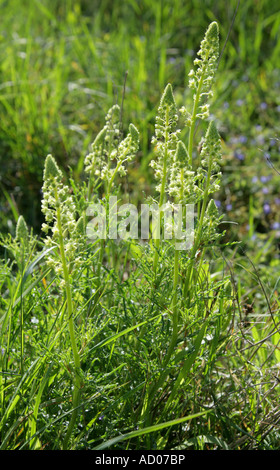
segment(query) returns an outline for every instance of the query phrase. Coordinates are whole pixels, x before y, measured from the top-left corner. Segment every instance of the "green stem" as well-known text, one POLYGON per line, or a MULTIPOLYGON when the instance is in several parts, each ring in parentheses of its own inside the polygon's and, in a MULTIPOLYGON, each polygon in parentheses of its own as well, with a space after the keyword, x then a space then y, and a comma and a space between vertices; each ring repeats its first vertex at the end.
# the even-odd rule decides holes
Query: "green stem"
MULTIPOLYGON (((201 75, 198 86, 194 102, 189 135, 188 147, 189 163, 192 168, 192 158, 194 139, 194 134, 197 116, 197 112, 199 103, 201 96, 201 92, 205 73, 203 72, 201 75)), ((208 195, 208 187, 206 192, 205 190, 204 197, 203 206, 200 213, 200 217, 199 232, 195 240, 192 252, 191 258, 191 262, 188 271, 187 269, 186 279, 184 287, 184 298, 186 299, 188 294, 189 286, 193 270, 195 256, 200 239, 204 214, 208 195)), ((212 173, 208 173, 209 178, 212 173)))
POLYGON ((167 171, 168 149, 168 129, 169 113, 167 108, 166 112, 165 135, 165 146, 163 164, 163 174, 162 178, 160 195, 159 206, 159 212, 160 210, 158 225, 156 232, 155 248, 153 264, 153 270, 154 274, 156 274, 158 262, 159 255, 160 239, 160 231, 162 216, 161 208, 163 204, 165 195, 165 189, 167 177, 167 171))
MULTIPOLYGON (((175 248, 174 262, 173 281, 173 293, 171 309, 172 313, 172 318, 173 328, 171 340, 167 354, 164 361, 164 369, 168 364, 172 354, 176 345, 178 336, 178 300, 177 295, 179 280, 179 250, 175 248)), ((180 177, 181 177, 180 200, 181 204, 183 203, 184 193, 184 173, 182 168, 181 170, 180 177)), ((184 221, 185 211, 182 215, 184 221)))
POLYGON ((163 368, 165 369, 169 362, 177 342, 178 332, 178 302, 177 293, 179 278, 179 250, 175 250, 174 264, 173 285, 173 293, 171 309, 172 311, 172 327, 173 325, 172 335, 168 350, 163 363, 163 368))
POLYGON ((22 258, 21 265, 21 273, 20 286, 21 306, 20 322, 21 336, 21 374, 23 377, 24 369, 24 358, 23 360, 24 354, 24 315, 23 296, 23 280, 24 270, 23 266, 24 262, 24 245, 23 248, 22 258))
MULTIPOLYGON (((160 194, 159 205, 159 220, 157 221, 156 234, 155 247, 153 263, 153 271, 155 278, 158 264, 160 243, 160 232, 162 216, 161 208, 163 204, 165 196, 165 189, 167 177, 168 144, 168 126, 169 114, 168 107, 166 111, 165 130, 165 145, 163 161, 163 173, 162 177, 160 194)), ((141 417, 143 418, 143 422, 144 426, 150 425, 151 421, 151 409, 152 401, 158 389, 165 380, 165 375, 162 373, 160 376, 158 381, 148 388, 144 398, 144 401, 141 413, 141 417)), ((176 333, 173 330, 173 339, 176 333)), ((154 283, 152 289, 155 290, 155 285, 154 283)), ((150 311, 151 311, 152 306, 151 304, 150 311)), ((141 333, 143 334, 144 328, 141 333)), ((171 351, 171 348, 168 349, 171 351)))
POLYGON ((160 389, 164 382, 168 374, 167 368, 171 357, 177 342, 178 332, 178 317, 177 294, 177 289, 179 277, 179 250, 176 250, 175 253, 174 265, 173 288, 173 293, 171 309, 172 309, 172 325, 173 327, 171 340, 169 345, 168 350, 163 362, 162 367, 162 371, 157 381, 151 386, 147 392, 146 400, 144 403, 144 410, 142 411, 144 426, 150 425, 152 416, 151 409, 152 402, 156 392, 160 389))
POLYGON ((110 194, 114 180, 118 172, 121 165, 125 162, 126 162, 126 158, 122 158, 124 159, 119 160, 110 179, 108 183, 107 189, 106 191, 107 195, 111 195, 110 194))
MULTIPOLYGON (((171 307, 172 315, 172 335, 170 343, 165 357, 162 366, 162 371, 156 383, 152 385, 147 394, 147 398, 145 404, 144 421, 145 425, 149 425, 151 421, 151 407, 152 401, 157 391, 163 384, 168 374, 168 365, 172 356, 174 350, 177 343, 178 335, 178 299, 177 292, 179 280, 179 250, 175 250, 174 260, 173 281, 173 291, 171 307)), ((183 185, 183 170, 181 173, 181 181, 183 185)), ((181 187, 181 202, 183 195, 183 187, 181 187)))
POLYGON ((199 244, 201 240, 201 236, 203 227, 203 222, 206 210, 207 203, 210 184, 211 174, 212 162, 210 162, 208 170, 206 184, 204 192, 204 196, 202 206, 200 213, 199 222, 198 226, 197 233, 192 251, 190 263, 187 273, 186 280, 184 288, 184 298, 186 299, 188 295, 189 287, 191 280, 192 276, 195 257, 199 244))
POLYGON ((100 247, 98 264, 97 269, 97 287, 96 292, 97 290, 97 297, 99 294, 99 290, 101 283, 101 270, 103 263, 104 254, 105 248, 105 241, 104 239, 100 239, 99 244, 100 242, 100 247))
POLYGON ((203 83, 204 77, 204 73, 202 73, 198 86, 195 99, 194 102, 192 116, 191 121, 191 125, 189 133, 188 148, 189 163, 192 168, 192 156, 193 150, 194 136, 195 128, 197 117, 197 112, 200 99, 201 95, 201 91, 203 83))
POLYGON ((57 222, 59 233, 59 240, 60 254, 62 263, 63 273, 65 284, 66 297, 67 301, 68 323, 71 344, 74 361, 74 386, 72 404, 73 402, 73 411, 63 443, 63 449, 66 450, 68 446, 68 442, 75 424, 77 416, 77 408, 79 404, 80 392, 81 385, 80 370, 80 359, 75 337, 75 333, 73 317, 73 306, 72 297, 69 274, 65 253, 64 247, 64 243, 62 231, 61 215, 59 207, 57 209, 57 222))

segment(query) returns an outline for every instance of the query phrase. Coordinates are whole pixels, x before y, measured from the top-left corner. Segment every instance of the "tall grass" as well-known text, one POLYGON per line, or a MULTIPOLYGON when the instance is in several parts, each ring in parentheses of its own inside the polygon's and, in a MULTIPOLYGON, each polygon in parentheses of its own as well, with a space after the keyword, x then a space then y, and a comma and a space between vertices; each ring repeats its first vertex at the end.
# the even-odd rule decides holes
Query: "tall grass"
MULTIPOLYGON (((0 75, 1 88, 0 101, 2 150, 0 155, 3 171, 8 177, 0 183, 8 194, 13 193, 19 213, 23 213, 32 226, 39 230, 41 221, 39 200, 43 169, 43 157, 55 150, 59 162, 66 171, 69 165, 73 167, 75 177, 79 179, 82 168, 83 155, 100 127, 107 109, 115 102, 120 102, 125 75, 128 71, 124 119, 124 126, 131 119, 141 132, 142 159, 139 163, 143 177, 146 178, 155 110, 162 90, 167 82, 173 83, 180 102, 185 88, 185 78, 196 50, 197 38, 201 36, 209 21, 217 19, 221 26, 221 43, 225 41, 237 2, 233 1, 227 3, 208 1, 203 10, 199 2, 156 2, 151 6, 149 2, 129 2, 124 5, 120 2, 114 2, 114 9, 106 2, 97 2, 70 1, 63 4, 41 0, 32 3, 13 0, 9 3, 1 2, 2 32, 0 47, 2 52, 0 75)), ((233 80, 245 74, 255 79, 257 69, 271 70, 277 68, 277 54, 278 10, 274 2, 259 2, 256 9, 253 1, 239 6, 238 14, 220 65, 221 73, 225 65, 233 80), (247 34, 255 40, 246 41, 247 34), (267 49, 275 52, 267 55, 267 49)), ((220 96, 227 95, 230 89, 224 76, 217 84, 220 96)), ((4 197, 3 203, 14 228, 9 205, 4 197)))

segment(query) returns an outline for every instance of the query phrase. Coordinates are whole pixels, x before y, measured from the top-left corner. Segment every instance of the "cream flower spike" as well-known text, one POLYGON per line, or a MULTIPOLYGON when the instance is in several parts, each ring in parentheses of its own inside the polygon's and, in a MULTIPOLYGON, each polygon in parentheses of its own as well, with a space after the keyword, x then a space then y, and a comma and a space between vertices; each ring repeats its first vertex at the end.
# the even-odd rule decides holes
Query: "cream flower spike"
MULTIPOLYGON (((54 158, 49 154, 45 161, 43 190, 42 211, 45 216, 46 222, 42 226, 42 230, 46 232, 50 231, 53 235, 47 236, 45 242, 47 247, 58 247, 63 239, 64 252, 67 264, 73 268, 78 266, 80 261, 77 251, 80 242, 81 234, 79 227, 80 222, 76 220, 76 207, 72 196, 67 185, 62 184, 63 175, 54 158)), ((62 261, 60 256, 53 252, 48 259, 48 264, 56 270, 57 274, 62 274, 62 261)))

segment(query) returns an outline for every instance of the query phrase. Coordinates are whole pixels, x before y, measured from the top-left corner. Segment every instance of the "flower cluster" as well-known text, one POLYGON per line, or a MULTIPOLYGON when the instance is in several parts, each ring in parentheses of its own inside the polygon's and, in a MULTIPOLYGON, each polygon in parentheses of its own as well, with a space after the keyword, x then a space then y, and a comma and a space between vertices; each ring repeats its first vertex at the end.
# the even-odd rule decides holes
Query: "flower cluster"
POLYGON ((110 158, 111 152, 116 148, 120 138, 119 117, 120 113, 120 109, 118 105, 115 105, 110 108, 105 118, 105 125, 99 133, 95 139, 92 145, 92 151, 86 156, 85 161, 85 171, 91 173, 92 175, 99 176, 102 180, 104 177, 104 167, 106 163, 110 158))
POLYGON ((224 234, 217 232, 217 228, 223 217, 219 212, 218 208, 215 203, 214 199, 210 199, 207 208, 203 221, 203 227, 201 241, 204 244, 208 244, 212 243, 220 238, 224 234))
POLYGON ((201 167, 200 171, 207 172, 209 180, 209 188, 207 188, 208 194, 216 192, 220 189, 219 182, 220 175, 221 149, 221 142, 220 137, 215 124, 212 120, 209 125, 202 145, 201 156, 201 167))
POLYGON ((115 170, 119 173, 120 176, 124 176, 127 171, 123 164, 132 160, 137 152, 139 147, 139 133, 136 127, 131 123, 129 126, 129 132, 126 138, 121 141, 117 148, 112 151, 110 157, 112 160, 116 159, 118 163, 116 169, 110 170, 109 175, 111 179, 114 175, 115 170))
POLYGON ((201 166, 198 171, 199 174, 204 185, 204 198, 201 217, 201 240, 203 243, 207 242, 207 243, 215 241, 221 236, 216 230, 221 218, 217 207, 215 203, 214 199, 210 199, 206 209, 206 202, 209 195, 219 190, 221 151, 221 143, 219 134, 213 121, 211 121, 208 127, 202 147, 201 154, 201 166))
MULTIPOLYGON (((79 256, 77 256, 77 251, 81 242, 83 229, 83 219, 76 220, 76 207, 72 196, 69 192, 68 186, 63 184, 63 175, 52 155, 48 155, 45 162, 43 181, 44 180, 42 191, 43 189, 42 211, 45 216, 46 223, 42 224, 42 230, 46 232, 51 231, 53 236, 47 236, 45 241, 46 247, 57 247, 60 251, 62 242, 64 253, 69 268, 77 267, 81 261, 79 256)), ((62 274, 61 252, 59 257, 55 251, 48 256, 48 264, 55 269, 57 274, 62 274)))
POLYGON ((91 178, 98 177, 102 180, 105 180, 111 187, 113 184, 113 180, 117 173, 121 176, 126 175, 126 170, 124 163, 132 160, 137 152, 139 147, 139 135, 138 131, 134 125, 130 123, 128 136, 121 141, 120 126, 120 109, 118 105, 114 105, 109 111, 105 119, 105 125, 97 136, 92 145, 92 151, 85 157, 85 171, 89 173, 91 178), (112 165, 115 160, 116 164, 112 165))
MULTIPOLYGON (((219 53, 219 31, 217 22, 212 22, 209 26, 197 54, 198 56, 194 61, 194 68, 189 73, 189 88, 194 91, 193 100, 194 98, 196 113, 192 116, 187 113, 187 125, 190 126, 193 124, 193 119, 199 118, 206 119, 209 117, 209 104, 205 102, 208 97, 212 96, 212 92, 211 88, 213 83, 218 61, 219 53), (201 102, 204 97, 203 104, 201 102), (199 107, 197 105, 201 103, 199 107)), ((184 112, 184 108, 182 108, 182 112, 184 112)))
POLYGON ((196 183, 197 177, 194 172, 191 168, 188 157, 188 153, 185 144, 180 140, 178 141, 173 163, 170 174, 170 181, 168 191, 169 195, 175 199, 177 203, 185 204, 189 204, 194 203, 198 200, 198 195, 202 192, 196 183))
POLYGON ((192 69, 189 74, 189 87, 197 92, 199 90, 200 94, 202 93, 210 95, 212 94, 211 89, 215 73, 217 67, 217 63, 219 55, 219 33, 218 26, 217 22, 212 22, 209 26, 201 43, 200 49, 197 54, 200 58, 196 58, 194 61, 194 65, 197 66, 196 72, 192 69))
MULTIPOLYGON (((18 265, 23 270, 26 263, 34 245, 35 240, 32 235, 32 231, 30 234, 27 225, 23 216, 21 215, 18 219, 16 227, 16 233, 14 238, 11 237, 5 238, 5 248, 9 249, 13 255, 18 265)), ((1 237, 0 238, 0 245, 1 243, 1 237)))
POLYGON ((154 150, 156 158, 149 163, 154 170, 155 178, 160 181, 160 183, 156 189, 160 192, 162 187, 161 184, 161 180, 167 171, 167 167, 171 167, 174 162, 174 157, 176 150, 180 131, 176 129, 178 118, 177 109, 171 84, 168 84, 165 89, 160 101, 160 105, 159 106, 155 124, 155 134, 151 141, 155 146, 154 150))
POLYGON ((26 249, 24 250, 28 250, 29 242, 29 235, 27 226, 25 220, 23 216, 20 216, 17 222, 16 229, 16 241, 26 249))

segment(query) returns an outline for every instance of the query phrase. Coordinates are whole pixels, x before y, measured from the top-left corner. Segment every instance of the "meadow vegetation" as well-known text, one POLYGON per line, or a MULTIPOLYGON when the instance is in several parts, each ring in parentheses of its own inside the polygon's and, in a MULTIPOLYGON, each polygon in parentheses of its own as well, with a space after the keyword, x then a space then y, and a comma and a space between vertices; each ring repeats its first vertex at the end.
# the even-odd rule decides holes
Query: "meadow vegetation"
POLYGON ((120 449, 125 450, 276 450, 280 449, 279 372, 280 353, 279 290, 280 203, 279 128, 280 102, 279 50, 280 10, 276 1, 142 1, 112 2, 79 0, 55 1, 0 0, 1 17, 0 36, 0 192, 0 450, 120 449), (180 251, 174 238, 163 238, 164 213, 159 214, 155 231, 161 237, 129 238, 126 224, 120 239, 89 236, 90 204, 98 202, 107 216, 110 212, 112 196, 121 204, 132 204, 140 211, 141 204, 184 208, 182 216, 185 222, 187 204, 195 208, 191 245, 180 251))

